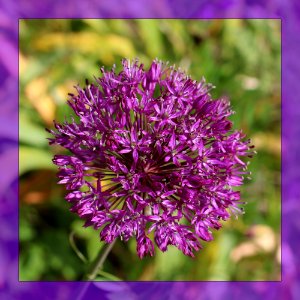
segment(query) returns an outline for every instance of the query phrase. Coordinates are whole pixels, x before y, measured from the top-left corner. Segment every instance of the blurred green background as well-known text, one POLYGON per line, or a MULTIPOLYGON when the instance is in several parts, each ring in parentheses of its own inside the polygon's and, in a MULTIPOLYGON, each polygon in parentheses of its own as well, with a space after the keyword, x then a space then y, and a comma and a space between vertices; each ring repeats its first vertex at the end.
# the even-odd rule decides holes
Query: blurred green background
POLYGON ((20 280, 81 280, 86 270, 89 261, 93 260, 103 245, 99 240, 99 232, 89 228, 82 228, 83 221, 69 211, 69 204, 64 200, 65 188, 57 184, 56 169, 50 160, 60 149, 48 146, 46 128, 52 127, 53 119, 61 121, 72 113, 66 104, 67 92, 74 92, 74 84, 83 84, 86 78, 93 80, 93 76, 100 76, 99 66, 110 68, 114 62, 119 70, 122 57, 137 58, 148 67, 154 57, 182 67, 197 81, 203 76, 217 87, 212 92, 213 97, 228 96, 236 113, 232 118, 236 129, 241 128, 252 140, 258 153, 251 161, 252 181, 248 180, 241 189, 243 200, 248 202, 245 215, 224 223, 224 228, 214 234, 214 242, 203 243, 204 247, 193 260, 171 246, 165 254, 157 250, 155 257, 141 260, 137 257, 134 239, 127 243, 117 242, 104 265, 103 273, 99 274, 98 280, 199 280, 280 280, 280 115, 280 46, 281 35, 280 20, 90 20, 20 20, 20 169, 20 236, 20 280), (83 262, 74 251, 75 246, 88 263, 83 262))

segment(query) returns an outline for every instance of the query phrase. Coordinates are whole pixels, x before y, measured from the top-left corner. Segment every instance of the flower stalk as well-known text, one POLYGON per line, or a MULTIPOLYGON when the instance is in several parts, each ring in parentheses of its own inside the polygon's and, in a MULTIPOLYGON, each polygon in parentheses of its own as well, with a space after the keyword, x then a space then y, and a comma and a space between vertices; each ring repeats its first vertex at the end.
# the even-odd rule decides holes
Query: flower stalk
POLYGON ((101 270, 105 261, 107 257, 111 251, 116 241, 115 239, 111 244, 106 245, 104 252, 100 251, 99 252, 93 263, 91 265, 85 277, 85 280, 91 281, 95 280, 99 272, 99 270, 101 270))

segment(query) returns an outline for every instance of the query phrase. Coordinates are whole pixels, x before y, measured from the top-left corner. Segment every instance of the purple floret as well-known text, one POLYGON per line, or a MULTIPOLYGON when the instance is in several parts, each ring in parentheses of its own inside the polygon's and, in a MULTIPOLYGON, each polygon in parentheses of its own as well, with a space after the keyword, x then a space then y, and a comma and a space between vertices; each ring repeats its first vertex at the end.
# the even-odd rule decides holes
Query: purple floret
POLYGON ((79 118, 77 122, 72 118, 71 122, 55 123, 55 131, 50 131, 54 137, 50 139, 50 144, 57 144, 69 150, 71 155, 55 155, 53 162, 59 167, 59 183, 64 184, 69 192, 65 199, 72 204, 71 210, 87 221, 85 225, 100 229, 100 239, 110 244, 118 237, 126 241, 135 235, 137 243, 137 253, 141 258, 148 254, 154 256, 154 241, 161 251, 166 251, 169 245, 174 245, 186 255, 194 256, 193 252, 201 248, 200 240, 209 241, 213 239, 211 229, 219 229, 221 225, 220 220, 228 219, 231 213, 236 214, 241 211, 240 193, 233 188, 242 185, 247 165, 241 158, 253 156, 250 143, 241 132, 232 130, 232 123, 228 118, 232 113, 229 102, 224 99, 212 99, 209 93, 211 86, 203 80, 199 82, 193 80, 183 72, 156 60, 152 62, 150 69, 145 71, 143 65, 135 61, 123 60, 123 70, 117 75, 114 68, 109 72, 101 68, 102 76, 92 84, 87 83, 86 88, 77 87, 77 95, 70 94, 69 104, 79 118))

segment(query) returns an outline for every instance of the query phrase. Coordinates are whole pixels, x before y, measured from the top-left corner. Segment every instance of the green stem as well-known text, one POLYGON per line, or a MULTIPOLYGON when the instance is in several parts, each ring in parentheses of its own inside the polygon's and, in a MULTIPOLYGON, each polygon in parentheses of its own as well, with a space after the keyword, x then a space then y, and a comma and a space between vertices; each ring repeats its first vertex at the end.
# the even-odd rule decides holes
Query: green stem
POLYGON ((95 279, 97 275, 99 270, 102 268, 103 264, 107 257, 114 245, 116 241, 116 238, 112 243, 107 246, 103 254, 102 255, 102 251, 100 251, 95 260, 91 265, 90 269, 87 274, 85 279, 91 281, 95 279))
POLYGON ((89 270, 84 279, 86 281, 83 287, 80 291, 76 299, 77 300, 82 300, 87 291, 88 287, 92 283, 88 281, 93 281, 96 277, 99 271, 102 267, 104 262, 109 254, 114 245, 116 241, 116 238, 111 244, 107 245, 107 246, 103 254, 102 253, 100 250, 96 258, 92 264, 91 265, 89 270))

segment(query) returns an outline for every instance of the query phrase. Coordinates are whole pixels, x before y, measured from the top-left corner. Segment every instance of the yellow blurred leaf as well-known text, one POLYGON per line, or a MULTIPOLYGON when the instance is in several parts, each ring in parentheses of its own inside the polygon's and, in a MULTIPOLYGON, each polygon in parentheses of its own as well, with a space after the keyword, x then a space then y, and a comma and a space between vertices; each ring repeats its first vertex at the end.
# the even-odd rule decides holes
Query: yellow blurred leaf
POLYGON ((251 242, 244 242, 233 249, 230 256, 233 261, 236 262, 240 261, 242 258, 254 256, 258 251, 258 247, 254 244, 251 242))
POLYGON ((253 256, 262 252, 269 253, 275 250, 277 243, 276 235, 272 228, 266 225, 259 224, 259 225, 252 226, 248 232, 250 236, 249 241, 241 243, 232 250, 230 256, 233 261, 237 262, 244 258, 253 256))
POLYGON ((19 76, 23 76, 22 75, 26 69, 28 65, 28 60, 20 51, 19 53, 19 76))
POLYGON ((276 259, 279 264, 281 264, 281 245, 279 245, 279 246, 276 253, 276 259))
POLYGON ((38 112, 44 121, 48 124, 52 124, 53 118, 54 120, 55 110, 55 103, 54 103, 52 98, 47 94, 47 84, 45 78, 40 77, 35 79, 28 83, 28 84, 25 88, 25 93, 28 99, 38 112))
POLYGON ((255 145, 255 147, 258 151, 260 149, 265 150, 272 153, 273 154, 280 156, 281 152, 281 145, 280 136, 275 134, 259 132, 254 135, 253 134, 252 141, 253 145, 255 145))
POLYGON ((276 245, 276 237, 275 233, 272 228, 266 225, 259 224, 254 226, 250 229, 249 233, 252 237, 253 242, 261 249, 266 252, 270 252, 274 250, 276 245))
POLYGON ((74 86, 76 86, 76 82, 74 81, 69 80, 67 81, 66 81, 62 84, 56 87, 53 92, 55 99, 58 103, 65 103, 66 101, 67 96, 69 92, 74 90, 74 86))
POLYGON ((135 50, 132 43, 128 38, 113 34, 101 35, 94 32, 81 32, 79 33, 53 33, 45 34, 37 39, 33 41, 33 47, 37 47, 35 48, 42 51, 47 51, 55 49, 61 48, 69 50, 73 52, 81 52, 87 54, 95 53, 104 63, 110 63, 114 62, 114 55, 118 55, 122 57, 127 57, 132 58, 135 54, 135 50))

